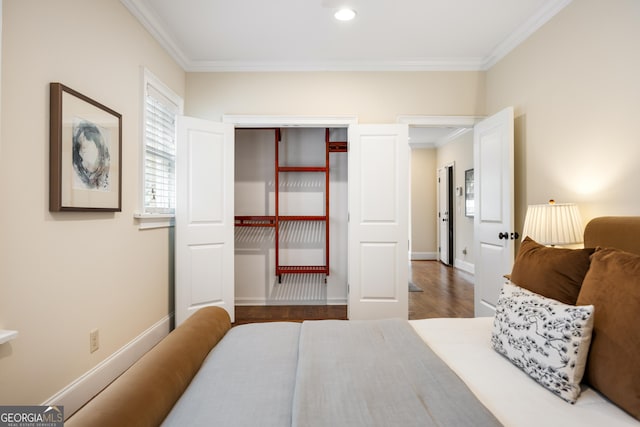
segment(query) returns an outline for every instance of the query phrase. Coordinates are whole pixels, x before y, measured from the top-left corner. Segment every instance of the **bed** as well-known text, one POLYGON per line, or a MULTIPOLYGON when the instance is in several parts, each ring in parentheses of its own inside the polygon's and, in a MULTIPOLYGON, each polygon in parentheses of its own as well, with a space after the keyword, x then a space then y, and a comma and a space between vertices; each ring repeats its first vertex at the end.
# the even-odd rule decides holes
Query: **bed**
POLYGON ((640 426, 640 320, 640 217, 606 217, 593 219, 585 229, 585 249, 546 248, 527 238, 522 243, 509 279, 505 283, 494 318, 412 320, 275 322, 231 327, 226 311, 215 307, 200 309, 66 422, 67 426, 163 425, 286 426, 457 426, 640 426))

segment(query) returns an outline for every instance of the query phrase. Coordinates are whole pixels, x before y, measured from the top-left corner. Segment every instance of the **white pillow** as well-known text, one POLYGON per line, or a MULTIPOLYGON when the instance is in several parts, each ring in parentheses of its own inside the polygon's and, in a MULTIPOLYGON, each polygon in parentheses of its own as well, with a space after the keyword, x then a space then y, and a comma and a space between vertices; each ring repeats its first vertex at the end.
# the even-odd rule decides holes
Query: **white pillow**
POLYGON ((572 306, 537 294, 509 283, 505 283, 497 304, 491 341, 493 348, 500 353, 542 385, 568 402, 574 403, 580 394, 580 383, 584 373, 593 327, 593 305, 583 306, 572 306))

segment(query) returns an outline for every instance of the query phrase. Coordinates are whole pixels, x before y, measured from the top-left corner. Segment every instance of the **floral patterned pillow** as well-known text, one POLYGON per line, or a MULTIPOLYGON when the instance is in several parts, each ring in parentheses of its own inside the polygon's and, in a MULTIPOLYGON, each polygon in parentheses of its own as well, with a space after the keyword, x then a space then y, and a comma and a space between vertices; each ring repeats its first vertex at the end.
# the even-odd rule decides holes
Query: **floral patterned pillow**
POLYGON ((493 348, 539 383, 568 402, 574 403, 580 394, 580 383, 584 373, 593 327, 593 305, 579 306, 567 305, 534 293, 509 283, 505 283, 497 304, 491 340, 493 348))

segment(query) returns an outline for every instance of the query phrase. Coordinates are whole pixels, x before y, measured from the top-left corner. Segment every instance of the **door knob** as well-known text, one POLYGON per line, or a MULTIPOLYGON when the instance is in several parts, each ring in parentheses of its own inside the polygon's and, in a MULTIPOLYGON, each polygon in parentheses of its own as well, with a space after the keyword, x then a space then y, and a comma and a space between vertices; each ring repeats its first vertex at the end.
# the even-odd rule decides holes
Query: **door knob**
POLYGON ((503 239, 507 240, 509 239, 514 240, 519 238, 520 236, 518 232, 514 232, 510 233, 506 232, 500 232, 498 236, 499 239, 503 239))

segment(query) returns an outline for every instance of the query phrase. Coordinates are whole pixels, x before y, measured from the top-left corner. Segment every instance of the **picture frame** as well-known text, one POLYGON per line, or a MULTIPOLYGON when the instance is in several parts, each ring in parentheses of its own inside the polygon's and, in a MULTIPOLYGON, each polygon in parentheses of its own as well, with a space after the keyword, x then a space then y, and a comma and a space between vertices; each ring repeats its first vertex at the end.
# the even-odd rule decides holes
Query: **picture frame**
POLYGON ((50 87, 50 179, 49 210, 53 212, 74 211, 121 212, 122 166, 122 118, 121 114, 78 92, 58 82, 51 82, 50 87))
POLYGON ((474 169, 469 169, 465 171, 465 216, 470 217, 474 217, 475 213, 475 202, 474 179, 474 169))

